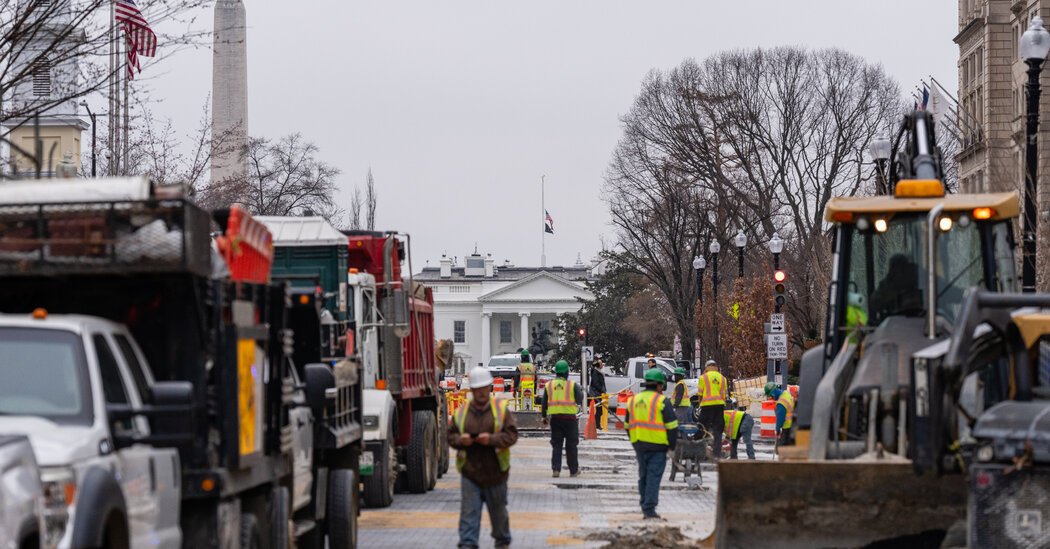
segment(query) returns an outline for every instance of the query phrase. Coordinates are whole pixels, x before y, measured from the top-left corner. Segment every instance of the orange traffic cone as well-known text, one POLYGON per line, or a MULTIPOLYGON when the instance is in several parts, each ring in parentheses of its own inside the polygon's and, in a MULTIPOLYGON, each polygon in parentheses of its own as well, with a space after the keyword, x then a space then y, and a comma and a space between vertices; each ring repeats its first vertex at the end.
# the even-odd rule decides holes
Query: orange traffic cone
POLYGON ((593 440, 598 438, 596 426, 595 409, 595 404, 592 399, 590 403, 589 416, 585 428, 585 439, 593 440))

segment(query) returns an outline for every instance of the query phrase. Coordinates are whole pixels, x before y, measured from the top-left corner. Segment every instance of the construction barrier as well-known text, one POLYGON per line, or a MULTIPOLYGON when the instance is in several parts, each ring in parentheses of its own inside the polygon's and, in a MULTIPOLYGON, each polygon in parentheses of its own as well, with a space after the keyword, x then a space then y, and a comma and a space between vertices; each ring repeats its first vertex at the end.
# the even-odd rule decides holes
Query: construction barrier
POLYGON ((762 411, 759 437, 764 438, 776 438, 776 402, 772 400, 767 400, 762 403, 762 411))
POLYGON ((634 395, 629 391, 617 393, 617 404, 616 414, 619 421, 621 430, 626 430, 627 410, 627 401, 634 395))
POLYGON ((505 389, 504 381, 503 378, 498 377, 493 380, 493 393, 495 393, 497 397, 502 395, 505 389))
POLYGON ((446 397, 449 416, 451 418, 459 408, 459 407, 467 404, 468 400, 467 396, 469 391, 465 390, 460 390, 458 391, 454 391, 446 392, 446 397))

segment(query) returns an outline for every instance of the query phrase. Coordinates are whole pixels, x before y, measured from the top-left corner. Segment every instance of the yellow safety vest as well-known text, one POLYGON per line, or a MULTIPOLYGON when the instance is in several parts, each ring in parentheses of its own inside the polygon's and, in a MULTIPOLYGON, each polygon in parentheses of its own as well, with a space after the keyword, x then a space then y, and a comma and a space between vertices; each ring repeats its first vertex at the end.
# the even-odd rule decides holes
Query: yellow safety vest
POLYGON ((728 410, 724 412, 725 434, 732 439, 736 439, 739 435, 740 428, 745 412, 737 410, 728 410))
POLYGON ((689 392, 685 380, 681 380, 675 383, 675 389, 672 393, 672 404, 677 407, 689 407, 689 392), (678 386, 682 386, 682 393, 681 400, 675 401, 674 399, 678 393, 678 386))
MULTIPOLYGON (((503 419, 507 413, 508 401, 504 399, 496 399, 490 397, 490 407, 492 411, 494 419, 494 429, 493 433, 497 433, 501 430, 503 419)), ((511 458, 509 448, 495 448, 500 470, 504 472, 509 471, 511 458)), ((460 434, 464 434, 464 427, 467 410, 472 404, 466 403, 458 409, 455 416, 455 422, 460 434)), ((466 451, 462 449, 457 450, 456 461, 456 470, 461 473, 466 462, 466 451)))
POLYGON ((704 373, 700 378, 698 383, 701 391, 701 406, 725 405, 726 388, 725 379, 718 371, 710 371, 704 373))
POLYGON ((630 414, 630 419, 627 426, 631 443, 642 442, 664 445, 669 445, 667 430, 677 428, 679 423, 675 420, 665 424, 662 417, 663 405, 666 398, 663 394, 651 390, 647 390, 639 394, 632 396, 627 403, 627 408, 630 414))
POLYGON ((520 378, 521 383, 524 384, 526 381, 531 382, 535 382, 535 370, 534 365, 528 362, 519 364, 520 378))
POLYGON ((793 423, 793 409, 795 404, 795 400, 788 389, 785 389, 781 394, 776 404, 782 406, 786 409, 785 420, 782 426, 782 429, 787 429, 792 427, 793 423))
POLYGON ((574 398, 574 391, 575 383, 569 380, 559 378, 548 382, 545 390, 547 397, 547 415, 576 415, 579 410, 574 398))

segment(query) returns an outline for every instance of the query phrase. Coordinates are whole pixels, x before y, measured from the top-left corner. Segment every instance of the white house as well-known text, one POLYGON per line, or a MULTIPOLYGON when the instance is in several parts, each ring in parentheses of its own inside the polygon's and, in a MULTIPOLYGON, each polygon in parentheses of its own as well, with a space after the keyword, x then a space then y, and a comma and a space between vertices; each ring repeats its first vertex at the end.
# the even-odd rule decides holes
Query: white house
POLYGON ((491 256, 482 256, 476 252, 465 258, 463 266, 454 266, 452 258, 442 257, 439 267, 427 267, 413 278, 433 288, 435 304, 435 334, 437 338, 454 340, 456 355, 467 369, 487 361, 490 356, 515 352, 530 345, 534 332, 550 329, 552 341, 560 337, 552 323, 559 314, 578 312, 582 306, 580 299, 594 299, 584 283, 598 274, 603 265, 596 261, 588 266, 579 261, 573 267, 518 267, 508 264, 497 266, 491 256))

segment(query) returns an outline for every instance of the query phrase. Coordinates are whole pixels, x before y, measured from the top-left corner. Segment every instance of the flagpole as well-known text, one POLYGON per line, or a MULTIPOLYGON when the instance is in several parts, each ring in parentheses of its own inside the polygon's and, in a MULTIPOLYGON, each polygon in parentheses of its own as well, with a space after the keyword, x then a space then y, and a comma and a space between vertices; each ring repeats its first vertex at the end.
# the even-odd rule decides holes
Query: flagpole
POLYGON ((545 268, 546 266, 545 246, 546 224, 545 195, 545 175, 541 175, 541 229, 542 233, 541 240, 541 268, 545 268))
POLYGON ((116 89, 117 83, 115 23, 115 4, 110 1, 110 42, 109 63, 110 67, 109 72, 110 79, 109 84, 109 104, 108 115, 109 119, 108 136, 108 140, 109 156, 107 170, 109 175, 116 175, 115 166, 115 162, 117 159, 117 152, 115 147, 116 139, 116 89))

